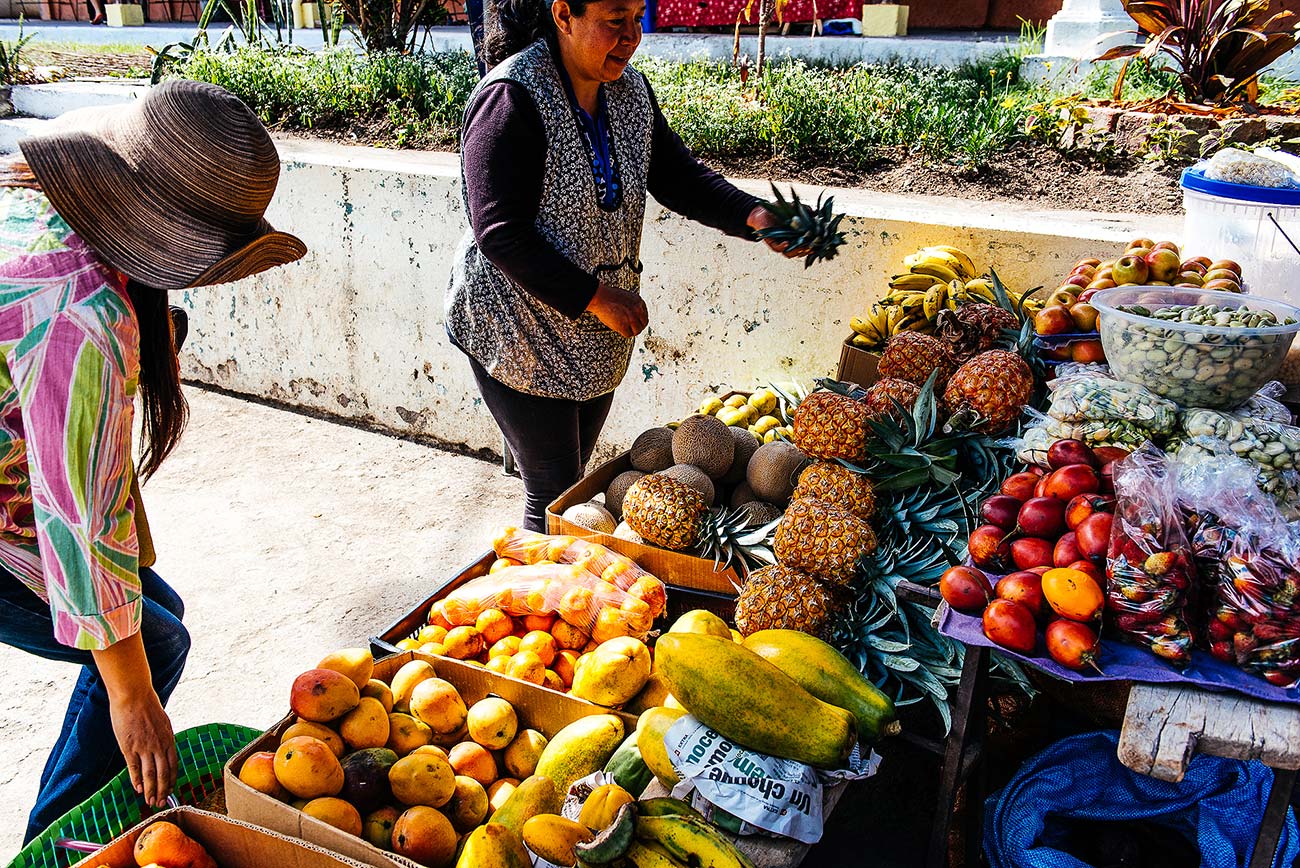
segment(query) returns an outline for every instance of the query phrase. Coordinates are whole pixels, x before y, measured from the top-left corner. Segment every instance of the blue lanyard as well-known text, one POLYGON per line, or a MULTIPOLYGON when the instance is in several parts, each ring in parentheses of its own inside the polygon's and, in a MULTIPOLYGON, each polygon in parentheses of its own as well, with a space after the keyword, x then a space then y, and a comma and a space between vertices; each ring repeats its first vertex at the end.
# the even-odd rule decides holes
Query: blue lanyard
POLYGON ((589 114, 578 102, 567 73, 557 58, 556 65, 562 80, 574 114, 578 129, 586 145, 601 209, 611 212, 620 206, 622 195, 621 179, 613 143, 612 131, 609 125, 605 90, 603 85, 598 92, 598 103, 595 117, 589 114))

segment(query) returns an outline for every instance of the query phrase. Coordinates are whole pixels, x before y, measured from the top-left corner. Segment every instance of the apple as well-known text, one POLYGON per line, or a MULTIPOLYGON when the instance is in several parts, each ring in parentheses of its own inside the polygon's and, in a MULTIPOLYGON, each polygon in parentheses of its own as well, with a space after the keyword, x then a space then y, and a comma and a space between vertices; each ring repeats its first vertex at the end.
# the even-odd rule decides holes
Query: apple
POLYGON ((1097 290, 1113 288, 1116 286, 1115 282, 1108 278, 1099 278, 1094 280, 1085 287, 1085 291, 1090 290, 1097 290))
POLYGON ((1067 309, 1076 303, 1078 295, 1083 291, 1083 287, 1062 287, 1049 296, 1046 302, 1047 305, 1058 305, 1067 308, 1067 309))
POLYGON ((1176 243, 1171 241, 1166 240, 1157 242, 1153 247, 1153 251, 1164 249, 1172 251, 1175 255, 1179 255, 1180 251, 1176 243))
POLYGON ((1154 248, 1156 242, 1150 239, 1142 237, 1144 238, 1139 238, 1132 241, 1127 245, 1129 248, 1144 247, 1149 249, 1154 248))
POLYGON ((1151 251, 1146 258, 1149 278, 1159 281, 1171 281, 1180 273, 1181 263, 1176 251, 1165 249, 1151 251))
POLYGON ((1198 263, 1202 266, 1203 270, 1208 270, 1215 262, 1208 257, 1202 256, 1196 256, 1187 261, 1198 263))
POLYGON ((1203 279, 1207 282, 1222 279, 1230 280, 1236 282, 1240 282, 1240 276, 1235 272, 1226 268, 1216 267, 1209 269, 1205 274, 1203 279))
POLYGON ((1099 340, 1085 340, 1071 343, 1071 361, 1082 364, 1101 364, 1107 362, 1103 346, 1099 340))
POLYGON ((1203 285, 1204 279, 1202 273, 1195 271, 1185 271, 1180 273, 1177 277, 1180 285, 1187 285, 1199 287, 1203 285))
POLYGON ((1097 309, 1088 303, 1080 301, 1070 308, 1070 314, 1075 324, 1076 329, 1081 332, 1091 332, 1097 329, 1098 314, 1097 309))
POLYGON ((1151 248, 1143 247, 1136 247, 1125 250, 1125 256, 1131 256, 1145 261, 1147 255, 1152 252, 1151 248))
POLYGON ((1095 265, 1081 263, 1077 265, 1071 270, 1071 274, 1085 274, 1090 275, 1095 274, 1097 269, 1095 265))
POLYGON ((1095 267, 1093 268, 1101 267, 1102 261, 1096 258, 1087 258, 1085 259, 1079 260, 1076 267, 1085 265, 1095 267))
POLYGON ((1065 285, 1074 285, 1081 289, 1087 287, 1092 280, 1091 274, 1075 273, 1066 279, 1060 290, 1065 290, 1065 285))
POLYGON ((1186 272, 1192 271, 1202 275, 1208 270, 1208 265, 1200 260, 1196 259, 1190 259, 1182 262, 1181 267, 1181 271, 1186 272))
POLYGON ((1209 264, 1208 269, 1212 271, 1219 269, 1227 270, 1232 272, 1240 279, 1242 270, 1240 265, 1233 260, 1217 260, 1209 264))
POLYGON ((1129 284, 1140 285, 1145 284, 1148 277, 1148 269, 1145 259, 1135 256, 1124 256, 1116 264, 1112 273, 1112 278, 1118 284, 1122 285, 1129 284))
POLYGON ((1074 328, 1074 323, 1069 311, 1064 305, 1052 304, 1044 308, 1035 315, 1034 320, 1036 332, 1041 335, 1052 335, 1068 333, 1074 328))
POLYGON ((1214 280, 1210 280, 1203 284, 1202 288, 1208 290, 1224 291, 1228 292, 1239 293, 1241 290, 1240 284, 1235 281, 1228 279, 1218 279, 1214 280))
POLYGON ((1086 289, 1078 298, 1078 302, 1087 303, 1095 294, 1103 289, 1113 288, 1113 283, 1111 286, 1103 287, 1093 287, 1086 289))

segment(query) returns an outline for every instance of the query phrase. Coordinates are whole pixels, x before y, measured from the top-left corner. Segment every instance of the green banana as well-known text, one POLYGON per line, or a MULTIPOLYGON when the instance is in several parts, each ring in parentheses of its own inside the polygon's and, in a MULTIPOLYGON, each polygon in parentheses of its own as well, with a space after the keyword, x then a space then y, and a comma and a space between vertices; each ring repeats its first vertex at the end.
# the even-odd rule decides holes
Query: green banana
POLYGON ((675 859, 666 850, 653 843, 635 840, 623 858, 624 864, 630 868, 685 868, 685 864, 675 859))
POLYGON ((754 868, 753 863, 715 828, 705 821, 685 816, 637 817, 636 838, 641 841, 656 843, 675 859, 700 868, 754 868))

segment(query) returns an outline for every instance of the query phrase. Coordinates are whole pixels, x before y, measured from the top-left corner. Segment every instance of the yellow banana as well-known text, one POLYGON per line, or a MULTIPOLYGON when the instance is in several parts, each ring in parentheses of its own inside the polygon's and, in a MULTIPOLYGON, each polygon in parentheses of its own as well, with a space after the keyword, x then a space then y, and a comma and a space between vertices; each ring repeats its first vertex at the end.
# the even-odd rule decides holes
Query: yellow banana
POLYGON ((652 842, 634 841, 623 858, 630 868, 681 868, 685 863, 677 861, 668 852, 658 845, 652 842))
POLYGON ((898 323, 907 315, 902 307, 896 306, 892 306, 889 310, 887 325, 887 332, 890 336, 898 331, 898 323))
POLYGON ((930 275, 946 283, 960 278, 959 274, 951 267, 938 259, 930 259, 920 263, 911 269, 918 274, 930 275))
POLYGON ((873 330, 871 324, 867 321, 861 318, 855 316, 850 318, 850 328, 856 333, 860 335, 869 336, 873 330))
POLYGON ((925 249, 943 252, 957 261, 957 265, 953 266, 965 280, 977 277, 977 273, 972 259, 965 251, 950 245, 931 245, 925 249))
POLYGON ((888 336, 888 324, 889 308, 882 304, 873 304, 869 316, 869 321, 875 332, 881 338, 888 336))
POLYGON ((908 272, 903 274, 895 275, 891 278, 889 286, 893 290, 908 290, 925 291, 934 283, 935 279, 932 275, 908 272))
POLYGON ((949 284, 949 288, 948 297, 955 298, 959 304, 967 302, 972 299, 969 289, 969 285, 959 281, 955 281, 949 284))
POLYGON ((851 344, 865 350, 873 350, 879 346, 880 341, 870 338, 860 334, 854 334, 851 339, 851 344))
POLYGON ((895 334, 901 331, 910 330, 917 330, 930 324, 930 320, 925 316, 923 311, 916 311, 907 314, 904 318, 900 319, 897 324, 893 327, 891 334, 895 334))
POLYGON ((654 843, 673 858, 690 865, 705 866, 712 868, 753 868, 752 863, 711 825, 692 817, 679 816, 637 817, 635 834, 638 841, 654 843))
POLYGON ((983 283, 968 283, 966 288, 969 293, 974 296, 973 300, 983 301, 989 303, 996 304, 997 300, 991 284, 983 283))
POLYGON ((924 295, 923 310, 927 319, 934 319, 944 304, 949 290, 949 284, 937 283, 924 295))
POLYGON ((923 296, 926 290, 896 290, 889 293, 881 299, 881 303, 885 305, 897 305, 908 299, 918 296, 923 296))
POLYGON ((943 264, 952 269, 960 274, 962 271, 962 263, 958 258, 937 247, 927 247, 919 251, 919 262, 937 262, 943 264))

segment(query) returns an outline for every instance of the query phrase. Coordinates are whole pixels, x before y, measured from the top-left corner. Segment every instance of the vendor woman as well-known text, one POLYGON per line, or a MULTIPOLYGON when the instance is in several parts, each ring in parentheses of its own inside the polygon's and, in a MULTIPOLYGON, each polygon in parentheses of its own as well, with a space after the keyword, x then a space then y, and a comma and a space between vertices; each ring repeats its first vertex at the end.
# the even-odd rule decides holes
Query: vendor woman
POLYGON ((140 471, 147 478, 177 444, 186 416, 166 291, 226 283, 302 257, 306 250, 297 238, 273 231, 262 217, 278 182, 279 158, 269 135, 246 105, 220 88, 186 81, 163 84, 129 106, 84 110, 64 116, 48 134, 19 142, 23 158, 0 165, 0 642, 39 656, 81 666, 81 673, 44 770, 26 832, 26 841, 92 795, 125 765, 134 789, 153 805, 163 805, 178 773, 175 740, 164 704, 179 681, 190 644, 179 596, 156 574, 131 451, 135 400, 141 399, 143 444, 140 471))
POLYGON ((464 119, 461 160, 470 231, 458 249, 447 299, 447 328, 452 341, 466 354, 484 401, 503 433, 525 483, 524 527, 544 532, 546 505, 581 477, 629 362, 635 338, 650 317, 639 293, 641 236, 647 192, 673 211, 741 239, 778 223, 758 201, 697 161, 669 126, 645 77, 629 65, 640 41, 644 0, 502 0, 485 4, 485 66, 491 70, 472 96, 464 119))

